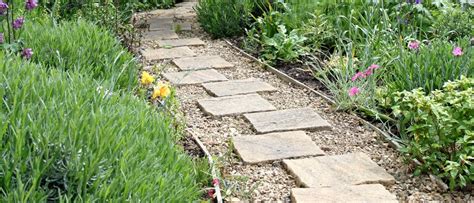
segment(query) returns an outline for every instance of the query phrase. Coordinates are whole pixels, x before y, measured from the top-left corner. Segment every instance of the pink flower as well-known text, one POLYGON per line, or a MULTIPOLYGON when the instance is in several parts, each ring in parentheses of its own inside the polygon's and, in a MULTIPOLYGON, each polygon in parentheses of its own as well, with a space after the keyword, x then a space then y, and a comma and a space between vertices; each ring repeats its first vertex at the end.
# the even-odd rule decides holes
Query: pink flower
POLYGON ((414 50, 418 50, 419 48, 420 43, 416 40, 409 42, 408 47, 409 49, 414 50))
POLYGON ((357 80, 359 78, 364 78, 367 76, 365 74, 361 72, 357 72, 351 79, 353 81, 357 80))
POLYGON ((373 69, 368 68, 364 73, 365 76, 367 77, 373 74, 373 69))
POLYGON ((214 199, 215 190, 214 189, 210 189, 208 192, 208 197, 212 199, 214 199))
POLYGON ((368 69, 373 70, 379 69, 380 67, 380 66, 376 64, 372 64, 372 65, 368 67, 368 69))
POLYGON ((4 42, 4 34, 2 33, 0 33, 0 44, 3 44, 4 42))
POLYGON ((23 25, 24 23, 24 18, 22 17, 18 17, 20 18, 15 19, 12 24, 13 24, 13 28, 16 30, 20 29, 23 25))
POLYGON ((348 92, 349 96, 351 96, 351 97, 356 95, 360 93, 360 89, 357 87, 354 87, 350 88, 348 92))
POLYGON ((461 47, 455 47, 452 52, 453 55, 455 56, 459 56, 463 55, 463 52, 461 47))
POLYGON ((219 179, 216 178, 212 180, 212 185, 214 186, 219 185, 219 179))

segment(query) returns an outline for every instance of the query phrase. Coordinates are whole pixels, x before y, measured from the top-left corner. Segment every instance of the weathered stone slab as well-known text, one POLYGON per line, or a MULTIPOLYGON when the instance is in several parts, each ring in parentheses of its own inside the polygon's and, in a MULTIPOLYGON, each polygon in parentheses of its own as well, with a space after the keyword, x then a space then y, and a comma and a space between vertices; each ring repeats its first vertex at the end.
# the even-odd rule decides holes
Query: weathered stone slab
POLYGON ((259 95, 257 94, 251 94, 247 95, 243 95, 223 97, 207 99, 199 100, 198 104, 205 113, 214 116, 222 116, 237 115, 245 113, 257 112, 266 111, 276 110, 276 108, 270 103, 259 95))
POLYGON ((167 39, 177 39, 179 38, 177 34, 173 31, 171 30, 161 30, 157 31, 152 31, 143 33, 143 40, 146 41, 153 41, 167 39))
POLYGON ((299 130, 323 130, 330 129, 330 124, 319 116, 315 111, 309 108, 300 108, 296 109, 292 109, 269 112, 246 114, 244 115, 247 120, 252 124, 255 130, 259 133, 265 133, 282 131, 299 130))
POLYGON ((179 23, 177 22, 169 22, 171 23, 167 23, 159 24, 160 23, 154 24, 150 24, 150 28, 149 29, 153 31, 158 30, 156 31, 162 30, 167 31, 165 30, 178 31, 188 31, 192 30, 192 24, 188 22, 179 23))
POLYGON ((325 154, 312 140, 304 131, 293 131, 289 132, 273 133, 269 134, 252 136, 241 136, 233 138, 233 143, 236 151, 242 159, 244 163, 251 164, 263 163, 288 158, 294 158, 308 156, 320 156, 325 154))
POLYGON ((173 84, 176 85, 188 85, 199 84, 208 82, 227 81, 228 79, 223 75, 212 69, 208 69, 210 70, 188 71, 178 72, 168 73, 164 73, 163 76, 173 84))
POLYGON ((304 159, 292 160, 284 160, 283 162, 286 167, 296 178, 298 185, 305 187, 339 187, 345 185, 354 185, 379 183, 381 184, 390 185, 395 183, 394 177, 387 173, 383 168, 379 166, 363 153, 352 153, 350 154, 332 156, 328 156, 304 159))
POLYGON ((377 203, 398 203, 396 196, 392 194, 381 185, 379 184, 372 184, 368 185, 346 186, 323 188, 296 188, 292 189, 291 194, 291 198, 293 203, 312 203, 316 202, 321 203, 352 202, 377 203))
POLYGON ((151 61, 167 59, 171 59, 175 58, 184 57, 194 56, 196 55, 192 50, 187 47, 175 47, 177 48, 172 48, 168 49, 164 48, 154 49, 147 49, 143 51, 142 52, 143 57, 144 56, 146 60, 151 61))
POLYGON ((262 92, 267 92, 276 91, 276 88, 264 82, 260 81, 256 79, 247 79, 243 80, 235 80, 223 82, 211 83, 203 84, 203 86, 206 90, 208 92, 212 95, 220 97, 221 96, 226 96, 244 94, 262 92))
POLYGON ((173 47, 190 46, 196 46, 205 45, 205 42, 201 40, 198 38, 187 38, 189 39, 185 39, 167 40, 160 40, 157 42, 160 47, 173 47))
POLYGON ((230 68, 234 65, 230 63, 226 61, 226 60, 219 56, 200 56, 196 57, 182 58, 173 60, 173 63, 177 66, 182 70, 197 70, 214 68, 215 69, 226 68, 230 68))

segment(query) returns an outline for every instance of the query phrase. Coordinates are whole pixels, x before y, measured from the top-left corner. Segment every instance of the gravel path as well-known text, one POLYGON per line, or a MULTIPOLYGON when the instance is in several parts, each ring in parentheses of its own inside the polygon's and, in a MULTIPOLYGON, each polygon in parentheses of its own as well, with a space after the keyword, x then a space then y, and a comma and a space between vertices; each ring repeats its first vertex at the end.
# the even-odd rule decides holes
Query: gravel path
MULTIPOLYGON (((389 146, 382 138, 351 115, 343 112, 336 112, 328 102, 308 90, 302 89, 279 79, 276 75, 264 70, 259 64, 243 56, 223 41, 212 39, 201 30, 197 29, 192 32, 179 33, 181 39, 195 37, 200 38, 206 42, 206 46, 190 47, 198 55, 219 55, 236 66, 232 69, 218 70, 230 80, 253 78, 258 78, 277 88, 277 92, 259 94, 279 109, 286 109, 300 107, 311 107, 333 126, 331 131, 308 132, 312 139, 327 155, 340 155, 355 152, 363 152, 395 178, 397 182, 392 186, 386 188, 396 195, 401 202, 412 201, 416 202, 434 200, 446 202, 464 202, 473 201, 473 197, 467 192, 444 192, 426 175, 412 177, 412 169, 409 164, 405 164, 400 154, 389 146)), ((201 139, 212 154, 217 157, 217 162, 222 169, 224 189, 223 194, 229 200, 233 198, 263 201, 275 200, 290 201, 290 189, 297 187, 295 181, 283 168, 281 162, 275 162, 270 164, 244 165, 232 149, 229 142, 229 137, 255 134, 249 123, 240 116, 216 118, 205 115, 199 108, 196 101, 205 98, 211 98, 203 88, 198 86, 185 86, 176 88, 178 98, 181 103, 181 110, 185 113, 188 130, 201 139)), ((153 68, 161 69, 154 71, 174 72, 178 69, 167 61, 163 61, 153 68)), ((153 47, 154 43, 148 43, 144 46, 153 47)))

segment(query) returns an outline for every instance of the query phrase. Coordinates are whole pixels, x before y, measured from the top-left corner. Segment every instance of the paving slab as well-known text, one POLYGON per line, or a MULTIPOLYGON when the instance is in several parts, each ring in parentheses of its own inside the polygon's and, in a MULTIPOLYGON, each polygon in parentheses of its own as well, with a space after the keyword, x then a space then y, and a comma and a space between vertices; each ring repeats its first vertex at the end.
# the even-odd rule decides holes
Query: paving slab
POLYGON ((177 22, 169 22, 171 23, 155 24, 150 24, 150 25, 149 29, 153 31, 158 31, 162 30, 164 31, 168 30, 175 31, 191 31, 192 29, 192 24, 188 22, 181 22, 183 23, 177 22))
POLYGON ((175 58, 184 57, 194 56, 196 55, 192 50, 187 47, 176 47, 174 48, 168 48, 150 49, 146 49, 142 51, 142 55, 144 56, 147 61, 153 61, 167 59, 171 59, 175 58))
POLYGON ((244 94, 262 92, 272 92, 278 90, 267 83, 251 78, 252 79, 236 80, 231 80, 231 81, 211 83, 203 84, 203 86, 209 94, 220 97, 222 96, 226 96, 244 94))
POLYGON ((269 112, 246 114, 244 116, 252 125, 257 132, 258 133, 266 133, 283 131, 300 130, 326 130, 331 129, 330 124, 319 116, 315 111, 310 108, 298 108, 296 109, 291 109, 269 112))
POLYGON ((223 97, 214 98, 198 100, 198 104, 205 113, 209 115, 216 116, 221 116, 238 115, 246 113, 267 111, 276 110, 276 108, 270 103, 259 95, 257 94, 250 94, 246 95, 242 95, 223 97))
POLYGON ((369 185, 345 186, 338 187, 318 188, 295 188, 291 190, 291 198, 293 203, 312 203, 316 202, 321 203, 330 203, 349 202, 372 203, 398 203, 396 196, 392 194, 383 186, 379 184, 371 184, 369 185))
POLYGON ((144 32, 143 35, 143 40, 146 41, 152 41, 168 39, 177 39, 180 37, 174 31, 170 30, 157 30, 159 31, 154 31, 144 32))
POLYGON ((229 80, 226 77, 215 70, 211 69, 207 69, 209 70, 189 71, 178 72, 168 73, 164 73, 163 76, 169 81, 173 84, 178 86, 183 85, 192 85, 204 83, 209 82, 225 81, 229 80))
POLYGON ((299 185, 305 187, 338 187, 346 185, 352 185, 371 184, 378 183, 386 185, 390 185, 395 183, 394 177, 387 173, 383 168, 379 166, 363 153, 353 153, 342 155, 330 156, 293 160, 284 160, 283 162, 286 167, 295 178, 299 185))
POLYGON ((205 42, 198 38, 186 38, 188 39, 184 39, 166 40, 160 40, 157 42, 160 48, 161 47, 172 47, 191 46, 198 46, 205 45, 205 42))
POLYGON ((325 154, 312 140, 304 131, 292 131, 290 132, 273 133, 253 136, 241 136, 233 138, 233 142, 236 152, 242 159, 244 163, 249 164, 267 163, 273 161, 290 158, 295 158, 309 156, 320 156, 325 154))
POLYGON ((234 67, 234 65, 226 61, 226 60, 219 56, 197 56, 199 57, 194 57, 182 58, 173 60, 173 62, 179 69, 184 70, 194 70, 209 69, 214 68, 212 69, 230 68, 234 67))

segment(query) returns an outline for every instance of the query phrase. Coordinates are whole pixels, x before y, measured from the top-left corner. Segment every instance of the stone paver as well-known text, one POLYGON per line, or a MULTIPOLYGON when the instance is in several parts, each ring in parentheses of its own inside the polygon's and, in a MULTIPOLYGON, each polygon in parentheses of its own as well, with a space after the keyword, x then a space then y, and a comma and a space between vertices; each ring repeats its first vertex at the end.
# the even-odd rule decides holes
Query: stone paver
POLYGON ((189 71, 178 72, 168 73, 163 73, 163 76, 173 84, 178 86, 183 85, 191 85, 204 83, 208 82, 227 81, 228 79, 223 75, 212 69, 207 69, 209 70, 189 71))
POLYGON ((175 31, 188 31, 192 30, 192 24, 188 22, 184 22, 180 23, 176 22, 168 22, 170 23, 165 23, 161 24, 157 23, 158 24, 150 24, 150 28, 149 29, 153 31, 158 31, 162 30, 164 31, 168 30, 175 31))
POLYGON ((146 41, 152 41, 168 39, 178 39, 179 37, 174 31, 170 30, 161 30, 157 31, 153 31, 145 32, 143 34, 143 40, 146 41))
POLYGON ((371 184, 369 185, 345 186, 340 187, 318 188, 298 188, 292 189, 291 194, 291 198, 293 203, 312 203, 316 202, 321 203, 330 203, 349 202, 372 203, 398 203, 396 196, 392 194, 388 191, 382 185, 378 184, 371 184))
POLYGON ((354 185, 380 183, 381 184, 390 185, 395 183, 394 177, 387 173, 383 168, 379 166, 363 153, 352 153, 343 155, 319 157, 295 160, 284 160, 283 162, 286 167, 296 178, 298 184, 304 187, 338 187, 346 185, 354 185))
POLYGON ((231 81, 211 83, 203 84, 203 86, 206 90, 206 91, 212 95, 220 97, 221 96, 226 96, 244 94, 262 92, 270 92, 278 90, 267 83, 251 78, 252 79, 236 80, 231 80, 231 81))
POLYGON ((255 112, 268 111, 275 110, 276 108, 266 100, 257 94, 251 94, 247 95, 242 95, 223 97, 198 100, 198 104, 205 113, 214 116, 220 116, 237 115, 245 113, 255 112))
POLYGON ((172 48, 166 49, 168 48, 151 49, 147 49, 143 51, 142 52, 143 57, 144 56, 146 60, 151 61, 166 59, 171 59, 175 58, 184 57, 194 56, 196 55, 192 50, 187 47, 175 47, 177 48, 172 48))
POLYGON ((173 60, 173 63, 177 66, 182 70, 193 70, 208 69, 212 68, 216 69, 225 68, 230 68, 234 66, 234 65, 228 62, 224 59, 219 56, 200 56, 196 57, 182 58, 173 60))
POLYGON ((244 115, 247 120, 251 123, 255 130, 259 133, 265 133, 282 131, 299 130, 323 130, 330 129, 330 124, 319 116, 315 111, 310 108, 300 108, 296 109, 292 109, 269 112, 246 114, 244 115))
POLYGON ((157 42, 160 47, 173 47, 190 46, 196 46, 205 45, 205 42, 201 40, 198 38, 187 38, 189 39, 185 39, 167 40, 160 40, 157 42))
POLYGON ((233 138, 233 143, 236 151, 240 156, 244 163, 252 164, 263 163, 289 158, 294 158, 308 156, 317 156, 324 155, 324 153, 312 140, 304 131, 294 131, 290 132, 273 133, 269 134, 252 136, 241 136, 233 138))

